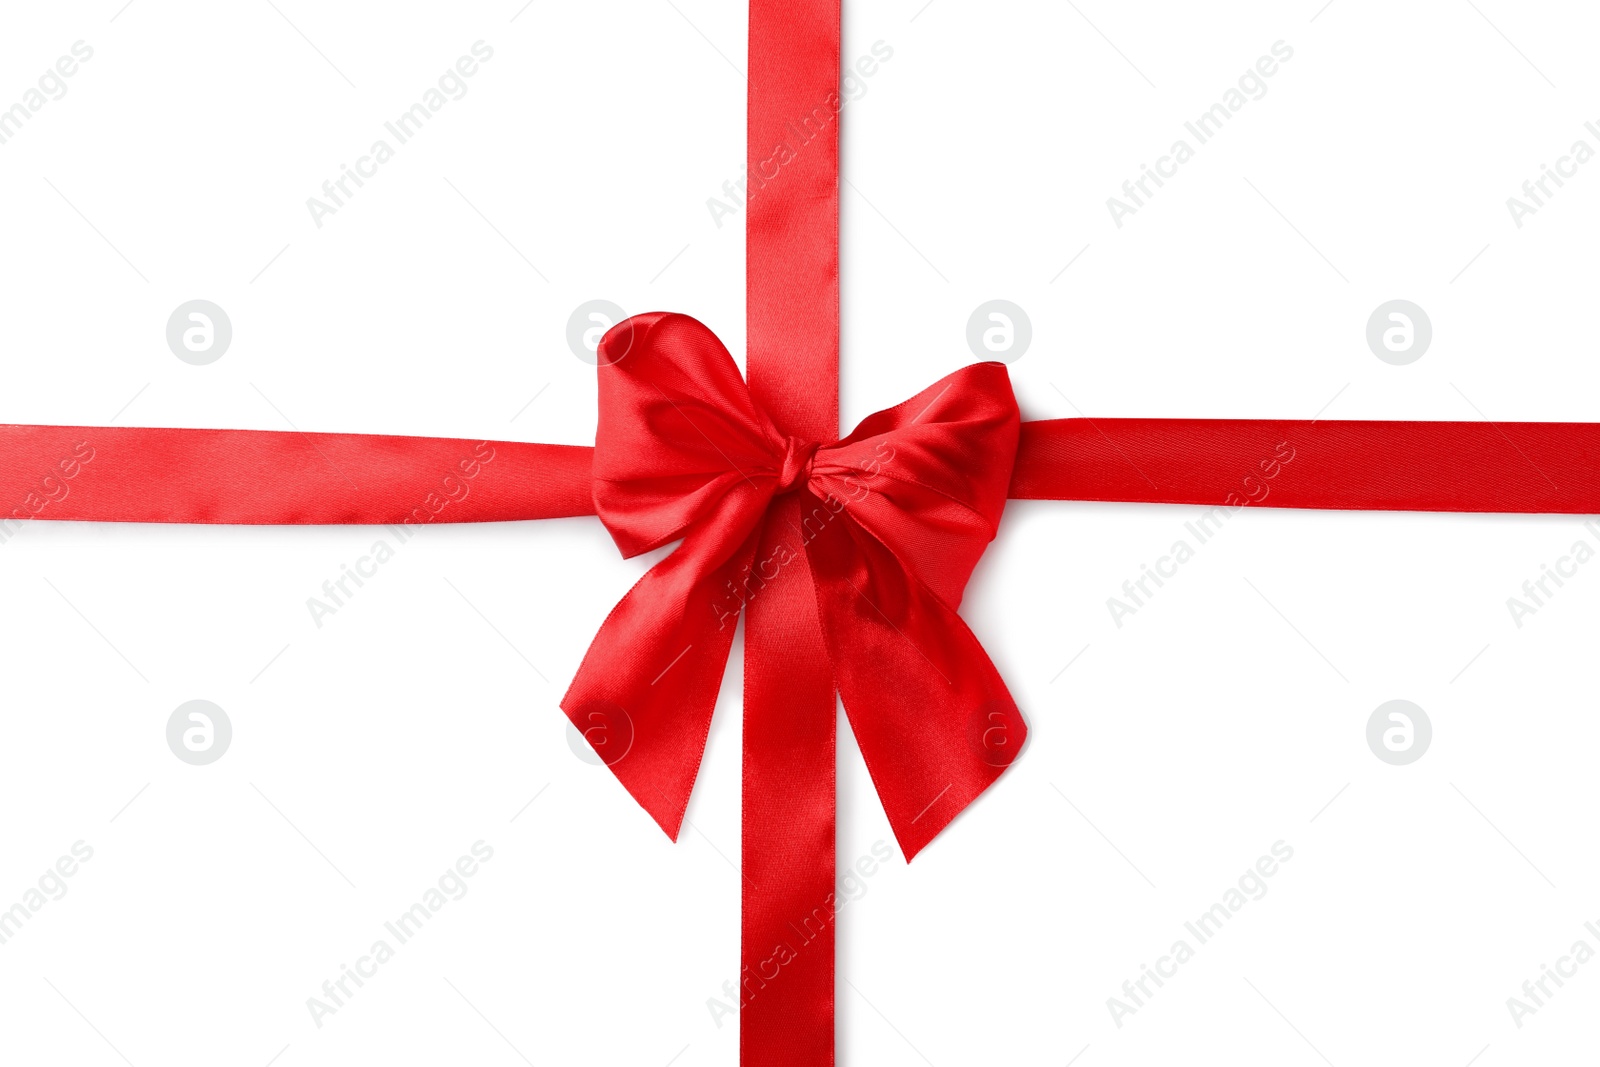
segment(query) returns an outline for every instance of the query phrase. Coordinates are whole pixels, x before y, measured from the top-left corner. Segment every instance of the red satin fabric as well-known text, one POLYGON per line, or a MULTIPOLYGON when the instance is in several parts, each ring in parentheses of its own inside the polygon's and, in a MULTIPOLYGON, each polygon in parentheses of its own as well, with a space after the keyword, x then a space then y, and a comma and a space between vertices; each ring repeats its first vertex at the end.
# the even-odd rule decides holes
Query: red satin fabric
MULTIPOLYGON (((669 835, 676 838, 692 786, 735 627, 742 611, 799 588, 800 617, 816 616, 827 643, 817 661, 830 669, 892 825, 909 859, 1000 774, 1003 766, 972 746, 973 716, 1006 723, 1020 747, 1024 729, 1011 698, 986 654, 956 613, 968 577, 998 527, 1012 471, 1020 420, 1003 364, 976 364, 955 372, 893 409, 870 416, 847 438, 824 446, 787 436, 755 405, 730 356, 711 332, 687 316, 657 313, 631 319, 608 334, 601 347, 600 418, 594 465, 596 509, 626 557, 682 539, 680 547, 651 569, 607 617, 562 703, 580 730, 598 713, 627 720, 633 748, 610 768, 669 835), (618 335, 629 337, 629 354, 615 363, 605 356, 618 335)), ((785 646, 773 651, 792 672, 801 650, 785 646)))
MULTIPOLYGON (((1279 443, 1288 442, 1297 456, 1257 506, 1329 509, 1600 514, 1600 424, 1077 418, 1022 423, 1010 498, 1220 505, 1270 458, 1279 443)), ((481 443, 463 439, 273 431, 0 425, 0 523, 39 519, 127 522, 258 524, 386 524, 425 519, 419 511, 481 443), (81 444, 93 450, 93 458, 71 477, 64 476, 81 444)), ((465 499, 433 515, 432 521, 503 521, 593 515, 592 447, 492 441, 493 454, 465 499)))
MULTIPOLYGON (((1600 514, 1600 423, 1530 423, 1077 418, 1023 423, 1008 495, 1012 498, 1223 505, 1231 491, 1246 495, 1245 480, 1286 441, 1297 456, 1256 506, 1328 509, 1600 514)), ((460 439, 331 433, 0 424, 0 530, 29 519, 128 522, 254 524, 382 524, 424 521, 427 502, 483 442, 460 439), (80 444, 93 450, 93 458, 67 478, 80 444)), ((431 522, 509 521, 595 514, 591 447, 491 441, 494 459, 483 467, 467 498, 433 514, 431 522)))
POLYGON ((1077 419, 1025 423, 1009 495, 1016 498, 1154 502, 1215 505, 1243 499, 1259 506, 1291 508, 1600 514, 1600 423, 1542 423, 1227 420, 1221 419, 1077 419), (1294 456, 1286 465, 1280 460, 1285 448, 1294 456))
MULTIPOLYGON (((826 1067, 834 1062, 835 683, 817 621, 809 552, 800 552, 787 571, 752 600, 746 613, 741 858, 742 881, 740 1042, 743 1067, 826 1067)), ((749 6, 746 247, 746 366, 751 397, 784 436, 808 442, 832 442, 839 434, 839 144, 840 0, 752 0, 749 6)), ((774 560, 800 524, 806 489, 776 500, 759 535, 757 561, 774 560)))
POLYGON ((564 517, 593 514, 590 447, 356 434, 226 430, 0 425, 0 531, 28 518, 125 522, 258 524, 386 524, 439 521, 463 522, 564 517))

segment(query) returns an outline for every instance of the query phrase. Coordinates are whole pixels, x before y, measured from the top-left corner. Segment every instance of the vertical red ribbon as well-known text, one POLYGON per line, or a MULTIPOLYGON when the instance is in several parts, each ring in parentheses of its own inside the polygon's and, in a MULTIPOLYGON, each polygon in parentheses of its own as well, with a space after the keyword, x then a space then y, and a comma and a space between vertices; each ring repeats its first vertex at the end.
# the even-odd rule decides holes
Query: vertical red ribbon
MULTIPOLYGON (((782 498, 768 515, 755 563, 784 558, 782 571, 749 600, 746 615, 743 747, 741 1061, 744 1067, 829 1067, 834 1061, 835 692, 805 551, 798 539, 801 493, 782 498)), ((838 89, 840 54, 840 0, 751 0, 749 22, 747 269, 747 379, 755 401, 787 436, 829 443, 838 437, 839 272, 838 267, 838 89)))

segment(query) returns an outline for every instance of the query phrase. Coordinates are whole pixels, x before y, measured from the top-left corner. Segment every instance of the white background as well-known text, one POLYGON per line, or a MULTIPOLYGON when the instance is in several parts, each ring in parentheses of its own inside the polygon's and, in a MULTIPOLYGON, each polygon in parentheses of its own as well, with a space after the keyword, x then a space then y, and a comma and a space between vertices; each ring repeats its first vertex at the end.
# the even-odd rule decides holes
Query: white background
MULTIPOLYGON (((839 1057, 841 1064, 1538 1064, 1575 1062, 1592 1049, 1600 963, 1586 965, 1518 1028, 1505 1002, 1600 922, 1592 650, 1600 566, 1584 568, 1518 628, 1505 602, 1586 534, 1577 518, 1244 511, 1119 629, 1105 602, 1181 537, 1196 508, 1013 502, 963 608, 1032 720, 1034 741, 1012 772, 913 865, 884 864, 840 918, 839 1057), (1294 858, 1120 1028, 1106 1006, 1281 839, 1294 858), (1368 716, 1397 697, 1425 708, 1435 736, 1420 761, 1391 767, 1367 749, 1368 716)), ((595 519, 426 529, 320 629, 305 603, 384 531, 33 524, 0 548, 4 740, 0 753, 0 908, 14 904, 80 839, 95 854, 0 952, 0 1062, 84 1064, 735 1064, 738 1030, 706 1009, 738 967, 738 645, 682 841, 673 847, 605 770, 576 757, 555 704, 604 614, 652 560, 622 561, 595 519), (425 929, 319 1029, 305 1006, 480 839, 495 855, 425 929), (167 717, 196 697, 225 708, 235 737, 218 763, 189 767, 166 748, 167 717)), ((991 297, 1026 308, 1034 341, 1011 368, 1024 415, 1600 420, 1592 311, 1600 162, 1584 169, 1519 230, 1505 202, 1600 119, 1595 13, 1582 3, 1410 2, 1150 4, 848 0, 845 59, 881 40, 895 50, 845 110, 843 407, 847 426, 968 362, 966 317, 991 297), (1105 204, 1281 39, 1294 58, 1121 229, 1105 204), (1380 362, 1363 337, 1373 308, 1401 297, 1432 317, 1433 346, 1409 367, 1380 362)), ((416 4, 103 0, 6 6, 0 17, 0 106, 10 106, 79 39, 94 56, 0 151, 1 422, 378 432, 590 443, 595 372, 566 348, 566 318, 586 299, 693 313, 743 351, 743 214, 716 228, 705 205, 744 160, 745 11, 729 0, 416 4), (495 56, 320 230, 305 205, 480 38, 495 56), (233 346, 209 367, 180 363, 163 338, 171 310, 195 297, 221 304, 233 322, 233 346)), ((840 866, 892 836, 841 719, 840 866)))

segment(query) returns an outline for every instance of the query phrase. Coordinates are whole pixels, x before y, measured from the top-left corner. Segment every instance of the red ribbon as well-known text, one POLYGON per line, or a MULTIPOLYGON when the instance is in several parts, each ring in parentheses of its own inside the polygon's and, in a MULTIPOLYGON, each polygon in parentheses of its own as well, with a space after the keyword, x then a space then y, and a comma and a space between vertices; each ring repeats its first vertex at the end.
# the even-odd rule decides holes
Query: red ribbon
POLYGON ((626 556, 682 539, 682 545, 646 574, 603 624, 562 705, 637 800, 675 837, 693 783, 737 618, 746 624, 742 869, 741 1061, 750 1067, 815 1067, 833 1063, 834 726, 838 691, 896 835, 910 859, 1006 768, 1026 736, 1022 720, 995 669, 956 613, 966 580, 997 525, 1006 498, 1409 510, 1600 513, 1600 425, 1076 419, 1021 424, 1003 366, 982 363, 951 375, 837 441, 839 0, 751 0, 750 17, 747 388, 718 340, 692 318, 642 315, 607 334, 596 447, 257 431, 0 426, 0 543, 29 519, 207 523, 382 524, 526 519, 598 514, 626 556), (1292 474, 1274 477, 1288 449, 1292 474))
MULTIPOLYGON (((596 515, 592 469, 596 450, 586 446, 336 433, 0 424, 0 543, 31 519, 190 524, 297 525, 508 521, 596 515), (445 480, 482 445, 496 457, 479 468, 470 495, 441 509, 437 504, 452 495, 445 480)), ((1007 496, 1012 499, 1274 507, 1297 509, 1600 514, 1600 423, 1536 423, 1077 418, 1023 422, 1007 496), (1296 450, 1289 472, 1276 478, 1263 498, 1250 482, 1285 441, 1296 450)))
MULTIPOLYGON (((776 583, 745 611, 741 868, 741 1062, 748 1067, 797 1067, 834 1062, 834 925, 829 902, 835 899, 835 740, 837 701, 807 552, 793 565, 795 580, 776 583), (798 922, 811 939, 793 959, 782 955, 798 922), (777 982, 764 978, 774 957, 785 959, 777 982)), ((747 124, 748 201, 746 211, 746 367, 752 399, 785 436, 826 443, 839 435, 839 208, 838 121, 840 61, 840 0, 752 0, 749 6, 747 124)), ((768 560, 802 520, 798 492, 776 499, 755 551, 768 560)))
POLYGON ((1004 365, 986 362, 956 371, 895 408, 872 415, 843 440, 825 444, 784 435, 754 402, 730 355, 708 329, 687 316, 656 313, 614 327, 601 344, 600 414, 593 470, 596 510, 627 558, 682 540, 680 547, 648 571, 605 620, 562 703, 576 727, 610 743, 598 747, 623 785, 675 840, 696 774, 736 625, 743 610, 789 584, 799 589, 820 624, 831 685, 836 685, 889 819, 907 857, 913 856, 1001 773, 1027 733, 1015 705, 987 655, 956 613, 967 579, 997 528, 1011 478, 1020 420, 1004 365))

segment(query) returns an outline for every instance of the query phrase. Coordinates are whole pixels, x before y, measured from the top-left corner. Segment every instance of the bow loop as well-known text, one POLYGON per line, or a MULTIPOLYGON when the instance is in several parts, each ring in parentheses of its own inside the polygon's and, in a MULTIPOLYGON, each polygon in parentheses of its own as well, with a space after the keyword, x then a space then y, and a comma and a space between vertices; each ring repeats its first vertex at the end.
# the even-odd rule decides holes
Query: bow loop
POLYGON ((996 531, 1005 504, 1021 423, 1004 364, 991 362, 965 367, 939 380, 906 402, 868 417, 849 436, 822 451, 815 464, 814 491, 850 501, 850 514, 951 608, 957 607, 969 576, 996 531))
POLYGON ((594 462, 595 509, 626 557, 682 540, 678 548, 648 571, 605 620, 561 705, 587 738, 598 707, 607 723, 624 722, 631 744, 601 754, 621 782, 675 839, 698 767, 737 621, 746 604, 774 582, 811 581, 834 679, 889 818, 909 859, 999 775, 1022 742, 1026 729, 994 667, 956 612, 965 584, 1001 519, 1021 422, 1003 364, 964 367, 898 406, 869 416, 850 436, 826 446, 781 434, 754 402, 729 353, 706 327, 686 316, 653 312, 616 325, 600 347, 600 415, 594 462), (775 521, 777 550, 769 559, 755 558, 764 523, 775 521), (773 519, 772 498, 791 492, 800 503, 773 519), (810 566, 788 567, 802 552, 810 566), (995 736, 1009 746, 996 758, 995 736))
POLYGON ((593 474, 596 511, 626 558, 655 549, 685 535, 692 524, 731 505, 728 498, 762 494, 761 474, 772 470, 781 456, 781 438, 765 415, 756 408, 731 356, 711 330, 689 316, 667 313, 638 315, 614 326, 600 342, 599 411, 593 474))

